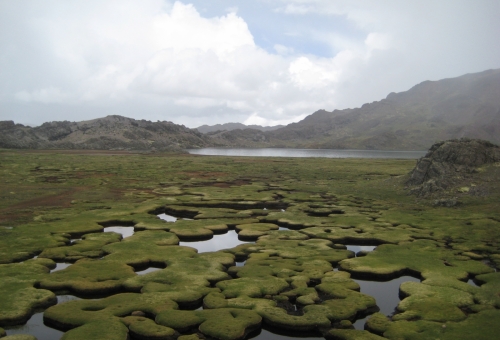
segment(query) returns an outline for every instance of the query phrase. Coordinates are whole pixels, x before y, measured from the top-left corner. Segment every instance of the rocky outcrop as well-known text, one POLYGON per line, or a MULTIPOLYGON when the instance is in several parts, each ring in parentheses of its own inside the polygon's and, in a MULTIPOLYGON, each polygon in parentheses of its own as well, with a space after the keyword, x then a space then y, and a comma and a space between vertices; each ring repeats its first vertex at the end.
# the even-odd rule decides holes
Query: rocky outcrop
POLYGON ((198 131, 166 121, 153 122, 144 120, 137 120, 115 115, 93 120, 80 122, 61 121, 44 123, 40 126, 34 128, 9 121, 0 121, 0 148, 30 149, 82 149, 105 150, 172 151, 178 152, 186 148, 213 146, 213 141, 198 131))
POLYGON ((425 156, 418 160, 416 166, 410 173, 406 184, 410 187, 411 193, 421 196, 427 196, 433 193, 442 191, 457 185, 477 172, 477 168, 490 163, 500 162, 500 147, 489 142, 483 140, 462 138, 440 142, 433 145, 425 156))

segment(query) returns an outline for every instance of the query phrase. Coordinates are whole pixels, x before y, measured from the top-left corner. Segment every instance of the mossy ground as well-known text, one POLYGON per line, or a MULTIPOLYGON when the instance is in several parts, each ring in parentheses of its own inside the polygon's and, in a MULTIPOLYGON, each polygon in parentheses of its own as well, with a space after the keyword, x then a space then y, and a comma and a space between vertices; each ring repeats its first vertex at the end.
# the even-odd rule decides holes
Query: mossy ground
POLYGON ((23 323, 39 308, 48 308, 43 316, 48 323, 65 331, 64 340, 87 339, 89 334, 108 339, 126 339, 128 333, 139 339, 198 338, 197 334, 216 339, 241 339, 263 324, 288 330, 321 332, 325 337, 337 339, 430 339, 496 339, 500 324, 500 276, 493 268, 500 265, 500 187, 495 164, 479 170, 475 182, 488 181, 488 192, 477 197, 462 191, 447 193, 458 196, 462 205, 451 208, 433 206, 432 201, 409 196, 403 186, 405 176, 416 163, 407 160, 309 159, 204 157, 185 155, 46 152, 0 150, 0 328, 23 323), (407 274, 422 277, 421 283, 407 282, 400 286, 401 301, 391 319, 378 313, 372 316, 365 331, 350 330, 351 321, 376 311, 376 299, 362 293, 350 276, 387 279, 407 274), (241 239, 256 241, 218 252, 197 254, 195 249, 178 245, 179 241, 211 238, 235 228, 241 239), (379 245, 375 251, 359 258, 345 248, 346 243, 379 245), (55 293, 72 292, 84 297, 105 296, 99 300, 85 299, 56 305, 55 293), (101 233, 107 225, 133 226, 136 234, 123 240, 118 233, 101 233), (162 212, 190 219, 166 222, 154 216, 162 212), (56 262, 72 262, 68 268, 50 274, 56 262), (134 271, 151 266, 163 269, 138 276, 134 271), (481 286, 473 287, 465 282, 472 277, 481 286), (235 261, 247 260, 243 267, 235 267, 235 261), (277 230, 281 226, 293 230, 277 230), (338 265, 341 272, 332 271, 338 265))

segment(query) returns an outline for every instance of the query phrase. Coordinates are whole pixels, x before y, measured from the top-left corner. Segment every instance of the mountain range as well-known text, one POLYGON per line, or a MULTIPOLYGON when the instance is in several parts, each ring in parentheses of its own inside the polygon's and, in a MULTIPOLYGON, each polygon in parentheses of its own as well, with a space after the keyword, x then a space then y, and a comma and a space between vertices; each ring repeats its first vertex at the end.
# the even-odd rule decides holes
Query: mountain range
POLYGON ((385 99, 364 105, 360 108, 330 111, 318 110, 301 121, 270 132, 264 132, 253 130, 220 132, 211 136, 221 143, 227 140, 227 146, 238 146, 269 147, 321 148, 341 149, 426 150, 434 143, 443 140, 466 137, 484 139, 500 145, 500 69, 496 69, 437 81, 425 81, 404 92, 389 94, 385 99))
POLYGON ((48 122, 34 128, 9 121, 0 121, 0 148, 67 149, 180 150, 186 148, 215 147, 275 147, 351 149, 408 150, 425 150, 438 141, 465 137, 485 139, 500 145, 500 69, 496 69, 435 81, 425 81, 404 92, 389 94, 385 99, 365 104, 359 108, 329 111, 318 110, 301 121, 271 130, 267 128, 233 123, 211 126, 201 126, 196 130, 169 122, 153 122, 128 118, 116 115, 82 122, 48 122))

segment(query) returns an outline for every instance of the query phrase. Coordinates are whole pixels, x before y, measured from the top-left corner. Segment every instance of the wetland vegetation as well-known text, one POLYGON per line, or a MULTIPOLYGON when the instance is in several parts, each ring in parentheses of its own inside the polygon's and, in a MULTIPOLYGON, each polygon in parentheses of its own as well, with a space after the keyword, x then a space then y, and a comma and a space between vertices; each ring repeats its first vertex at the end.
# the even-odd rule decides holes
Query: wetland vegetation
POLYGON ((0 150, 0 335, 10 339, 31 339, 38 334, 20 335, 17 329, 34 315, 66 340, 95 339, 229 339, 259 338, 265 334, 287 334, 334 339, 497 339, 500 329, 500 215, 499 163, 479 167, 467 186, 488 188, 478 192, 449 187, 447 194, 457 197, 460 203, 450 207, 433 204, 436 198, 410 195, 404 184, 416 160, 394 159, 264 158, 131 153, 106 151, 24 151, 0 150), (368 284, 372 281, 390 288, 394 305, 380 299, 368 284), (226 235, 236 243, 222 248, 194 246, 202 242, 226 235))

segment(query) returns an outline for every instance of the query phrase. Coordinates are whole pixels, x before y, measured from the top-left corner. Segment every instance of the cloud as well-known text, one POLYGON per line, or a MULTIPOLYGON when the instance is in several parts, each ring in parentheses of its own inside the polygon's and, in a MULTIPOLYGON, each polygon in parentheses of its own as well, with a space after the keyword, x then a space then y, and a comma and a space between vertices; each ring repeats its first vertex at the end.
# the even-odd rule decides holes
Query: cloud
POLYGON ((60 103, 65 101, 69 96, 65 94, 58 88, 50 87, 49 88, 45 88, 37 90, 32 92, 22 91, 15 93, 14 97, 20 101, 29 102, 37 102, 46 104, 51 103, 60 103))
POLYGON ((271 42, 269 50, 259 46, 252 30, 260 13, 249 12, 246 3, 238 3, 238 7, 220 7, 218 15, 206 16, 196 6, 178 1, 154 0, 101 0, 47 1, 20 0, 0 3, 0 119, 22 119, 37 123, 54 119, 49 113, 79 112, 67 119, 81 120, 112 114, 123 114, 137 118, 167 120, 194 126, 235 121, 260 122, 265 125, 295 121, 321 108, 329 110, 355 106, 384 97, 391 91, 402 91, 423 80, 450 77, 500 66, 500 53, 495 34, 500 28, 495 15, 499 8, 498 2, 485 0, 481 6, 464 0, 375 2, 366 0, 277 0, 266 2, 268 11, 277 19, 276 27, 285 23, 286 29, 271 42), (320 55, 307 47, 310 42, 331 52, 320 55))

